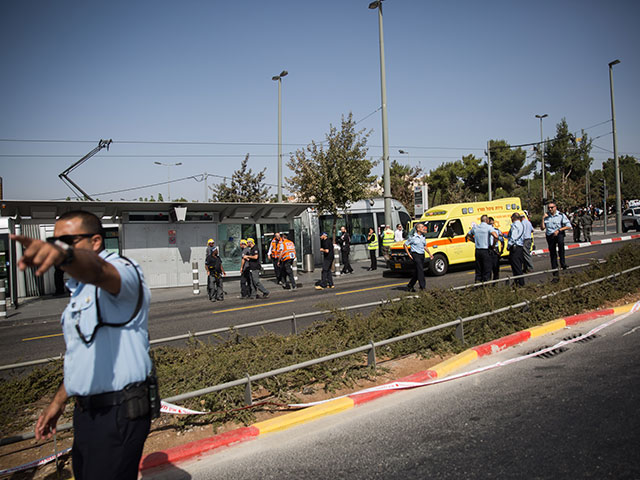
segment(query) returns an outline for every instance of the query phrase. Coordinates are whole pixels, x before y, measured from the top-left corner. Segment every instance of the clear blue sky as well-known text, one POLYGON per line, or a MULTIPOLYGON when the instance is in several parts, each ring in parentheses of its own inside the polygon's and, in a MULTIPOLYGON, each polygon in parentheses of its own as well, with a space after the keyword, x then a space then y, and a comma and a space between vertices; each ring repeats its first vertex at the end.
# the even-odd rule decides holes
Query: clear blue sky
MULTIPOLYGON (((56 175, 95 147, 101 137, 115 140, 109 152, 103 150, 70 175, 91 195, 166 181, 168 169, 152 162, 183 163, 170 169, 172 179, 207 173, 230 176, 247 152, 254 172, 266 167, 267 183, 277 184, 277 83, 270 79, 284 69, 290 73, 283 81, 283 152, 292 152, 313 140, 322 141, 331 124, 339 125, 341 115, 352 112, 360 127, 372 130, 369 154, 378 159, 382 152, 380 111, 380 86, 377 12, 367 8, 369 0, 175 1, 123 1, 7 0, 0 3, 0 47, 2 67, 0 78, 0 140, 75 140, 71 143, 0 141, 0 169, 6 199, 57 199, 72 193, 56 175), (205 145, 165 144, 153 142, 211 142, 205 145)), ((553 136, 556 124, 565 116, 572 132, 585 128, 594 141, 595 169, 612 153, 611 119, 608 62, 621 59, 614 71, 619 153, 640 156, 640 28, 640 1, 471 1, 384 0, 384 25, 390 149, 391 158, 428 169, 470 153, 481 156, 488 139, 504 139, 513 145, 539 140, 539 122, 533 115, 546 113, 544 136, 553 136)), ((171 195, 203 200, 204 184, 189 180, 171 184, 171 195)), ((166 184, 152 188, 98 196, 103 200, 167 194, 166 184)), ((221 179, 209 178, 209 186, 221 179)))

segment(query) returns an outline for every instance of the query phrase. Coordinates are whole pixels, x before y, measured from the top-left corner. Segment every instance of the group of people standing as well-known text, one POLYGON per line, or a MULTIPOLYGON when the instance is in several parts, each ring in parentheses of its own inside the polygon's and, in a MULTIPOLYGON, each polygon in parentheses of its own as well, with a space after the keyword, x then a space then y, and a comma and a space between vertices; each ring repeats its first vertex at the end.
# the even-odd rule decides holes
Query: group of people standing
MULTIPOLYGON (((473 226, 464 239, 475 242, 475 282, 480 283, 499 279, 499 261, 504 251, 506 239, 506 247, 509 252, 509 262, 514 276, 519 276, 533 270, 533 266, 530 253, 533 243, 533 226, 526 215, 514 212, 511 217, 511 227, 506 238, 501 230, 495 226, 495 219, 486 215, 482 215, 480 223, 473 226)), ((517 278, 513 281, 519 286, 524 285, 524 278, 517 278)))
POLYGON ((591 241, 592 228, 595 216, 592 209, 587 208, 579 208, 571 214, 570 220, 573 231, 573 242, 581 242, 581 233, 584 238, 584 241, 589 242, 591 241))
POLYGON ((288 239, 288 234, 285 232, 280 233, 276 232, 271 242, 267 255, 271 260, 273 265, 277 284, 280 284, 285 289, 295 290, 297 287, 293 270, 293 266, 296 259, 296 255, 294 242, 288 239))

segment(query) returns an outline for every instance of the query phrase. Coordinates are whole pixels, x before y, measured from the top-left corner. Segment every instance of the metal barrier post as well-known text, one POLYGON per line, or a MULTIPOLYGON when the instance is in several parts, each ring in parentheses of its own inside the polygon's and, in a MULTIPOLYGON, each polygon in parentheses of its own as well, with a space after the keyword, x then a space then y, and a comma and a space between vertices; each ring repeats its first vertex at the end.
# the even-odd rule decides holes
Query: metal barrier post
POLYGON ((371 349, 368 352, 368 358, 367 363, 369 367, 377 368, 376 367, 376 361, 375 348, 375 344, 372 339, 370 342, 371 349))
POLYGON ((334 275, 337 276, 341 275, 340 266, 340 248, 339 246, 334 244, 334 264, 335 268, 334 275))
POLYGON ((458 317, 457 319, 459 323, 456 328, 455 336, 464 344, 465 343, 464 338, 464 327, 462 317, 458 317))
POLYGON ((193 294, 195 295, 199 295, 200 291, 199 290, 199 279, 198 262, 192 262, 193 284, 193 294))
POLYGON ((297 327, 296 316, 294 312, 292 315, 291 324, 292 335, 297 335, 297 327))
POLYGON ((7 308, 6 299, 6 281, 7 280, 4 279, 0 280, 0 319, 2 319, 7 316, 6 306, 7 308))
POLYGON ((245 404, 250 407, 253 403, 252 402, 252 396, 251 379, 249 374, 247 373, 246 375, 247 379, 247 383, 245 389, 245 404))

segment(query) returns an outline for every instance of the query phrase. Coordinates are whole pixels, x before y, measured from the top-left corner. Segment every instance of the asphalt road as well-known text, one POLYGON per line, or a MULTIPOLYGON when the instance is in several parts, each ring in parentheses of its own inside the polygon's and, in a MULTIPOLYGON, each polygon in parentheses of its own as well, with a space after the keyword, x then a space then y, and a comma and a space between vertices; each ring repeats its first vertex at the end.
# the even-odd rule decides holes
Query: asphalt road
MULTIPOLYGON (((151 339, 155 339, 292 315, 322 310, 335 306, 357 305, 401 296, 408 281, 407 276, 383 274, 381 268, 376 272, 365 273, 366 263, 357 263, 356 268, 364 272, 336 279, 336 288, 332 290, 316 291, 310 282, 294 292, 286 291, 269 280, 264 283, 272 293, 269 298, 254 301, 239 299, 236 294, 227 295, 223 303, 210 303, 204 294, 196 297, 187 293, 185 298, 162 300, 162 296, 152 290, 152 297, 159 297, 160 301, 152 300, 149 325, 151 339)), ((11 317, 14 321, 4 323, 0 328, 0 365, 4 365, 59 355, 65 350, 59 322, 59 315, 67 301, 63 298, 47 300, 47 302, 56 302, 55 307, 27 321, 20 321, 20 309, 11 317)), ((473 271, 470 265, 454 267, 444 277, 427 277, 427 288, 445 288, 473 283, 473 271)), ((567 264, 576 265, 605 257, 628 242, 620 242, 567 251, 567 264)), ((548 254, 533 258, 535 269, 542 270, 550 268, 548 254)), ((284 334, 289 333, 291 328, 290 321, 268 326, 270 330, 284 334)), ((298 320, 298 328, 302 329, 323 316, 298 320)), ((261 327, 254 327, 243 332, 251 335, 261 331, 261 327)), ((502 265, 503 275, 510 275, 510 268, 506 263, 502 265)), ((542 281, 544 276, 540 276, 530 281, 542 281)), ((318 269, 313 278, 321 278, 318 269)))
MULTIPOLYGON (((628 315, 587 342, 570 344, 564 352, 548 358, 537 357, 450 382, 396 393, 356 408, 280 432, 261 436, 256 439, 143 477, 158 479, 226 479, 249 478, 274 479, 361 479, 384 478, 422 479, 427 478, 449 479, 490 478, 531 479, 593 478, 640 479, 640 417, 637 412, 640 395, 640 313, 628 315)), ((570 334, 583 333, 606 320, 599 319, 580 326, 538 338, 520 346, 484 358, 469 366, 467 370, 519 356, 555 343, 570 334)))

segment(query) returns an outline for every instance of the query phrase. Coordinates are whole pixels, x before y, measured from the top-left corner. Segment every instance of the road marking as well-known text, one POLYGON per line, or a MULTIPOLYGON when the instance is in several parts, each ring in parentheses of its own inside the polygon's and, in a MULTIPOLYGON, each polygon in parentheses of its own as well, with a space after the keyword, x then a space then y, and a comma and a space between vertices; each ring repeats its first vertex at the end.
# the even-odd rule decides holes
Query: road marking
POLYGON ((263 307, 281 304, 290 303, 295 301, 293 300, 285 300, 287 301, 282 301, 263 304, 254 305, 248 306, 229 309, 214 311, 210 312, 215 314, 220 313, 230 312, 243 310, 263 307))
POLYGON ((42 336, 26 338, 22 339, 22 341, 28 341, 42 339, 60 336, 64 335, 62 334, 64 333, 60 333, 58 334, 54 334, 42 336))
POLYGON ((593 253, 597 253, 597 251, 593 250, 595 251, 591 251, 585 252, 569 255, 565 255, 565 257, 573 257, 578 256, 585 255, 593 253))
POLYGON ((360 292, 373 290, 393 287, 406 285, 406 281, 401 283, 393 284, 375 287, 366 288, 362 289, 348 291, 344 292, 336 293, 336 295, 341 295, 360 292))

